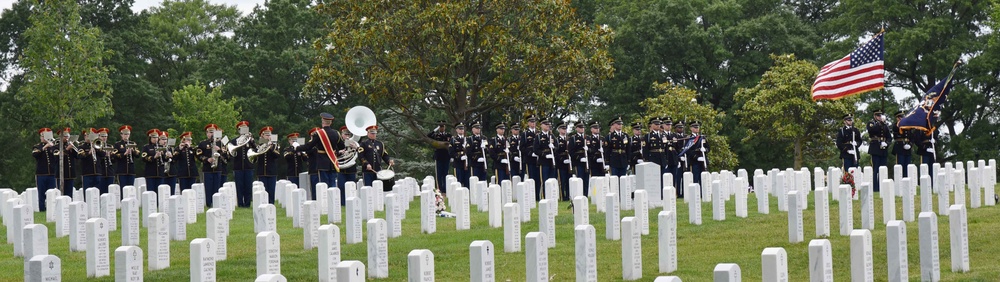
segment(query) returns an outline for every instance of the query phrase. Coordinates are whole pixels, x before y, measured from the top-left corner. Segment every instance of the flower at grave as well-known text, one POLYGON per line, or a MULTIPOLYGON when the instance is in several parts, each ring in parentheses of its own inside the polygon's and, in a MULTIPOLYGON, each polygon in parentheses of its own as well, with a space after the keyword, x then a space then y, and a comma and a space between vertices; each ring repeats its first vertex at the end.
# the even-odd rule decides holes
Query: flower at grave
POLYGON ((843 184, 849 184, 851 188, 851 196, 854 197, 856 190, 854 178, 855 168, 852 168, 847 171, 849 172, 843 174, 840 182, 843 184))
POLYGON ((439 214, 447 209, 445 203, 444 198, 438 189, 435 189, 435 199, 436 213, 439 214))

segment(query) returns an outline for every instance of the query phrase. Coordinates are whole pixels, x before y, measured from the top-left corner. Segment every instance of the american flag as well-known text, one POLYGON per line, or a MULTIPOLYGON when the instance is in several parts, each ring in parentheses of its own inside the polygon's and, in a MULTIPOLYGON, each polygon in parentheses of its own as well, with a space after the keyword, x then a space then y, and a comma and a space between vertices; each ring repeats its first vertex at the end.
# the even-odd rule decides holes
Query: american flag
POLYGON ((860 47, 841 59, 827 64, 820 71, 812 88, 812 100, 828 99, 836 100, 847 96, 884 88, 884 42, 883 33, 880 33, 860 47))

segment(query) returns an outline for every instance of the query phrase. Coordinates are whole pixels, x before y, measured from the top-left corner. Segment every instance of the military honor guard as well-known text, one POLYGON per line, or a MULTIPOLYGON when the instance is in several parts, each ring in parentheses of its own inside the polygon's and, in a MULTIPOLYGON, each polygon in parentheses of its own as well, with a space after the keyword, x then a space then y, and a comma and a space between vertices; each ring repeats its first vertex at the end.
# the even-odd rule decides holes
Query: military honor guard
POLYGON ((564 121, 557 125, 557 130, 558 134, 555 137, 555 145, 556 173, 559 179, 560 195, 560 199, 563 201, 569 201, 569 181, 572 168, 572 164, 569 147, 569 137, 567 134, 567 125, 564 121))
POLYGON ((623 122, 620 117, 612 120, 609 123, 610 130, 605 139, 607 152, 606 157, 607 164, 610 168, 610 174, 621 177, 626 175, 628 171, 629 155, 627 151, 628 147, 628 135, 622 131, 623 122))
POLYGON ((505 180, 511 180, 510 176, 511 164, 509 144, 509 139, 505 136, 506 126, 502 121, 495 125, 496 136, 489 140, 488 150, 498 182, 505 180))
MULTIPOLYGON (((356 164, 348 167, 341 167, 338 177, 337 186, 340 190, 341 195, 340 196, 342 206, 346 206, 346 182, 357 182, 358 165, 356 164)), ((344 154, 349 150, 359 151, 359 145, 357 142, 353 142, 354 135, 348 130, 347 126, 340 126, 340 132, 342 140, 345 140, 346 149, 339 150, 340 154, 344 154), (346 140, 352 140, 349 142, 346 140)))
POLYGON ((474 122, 471 126, 472 134, 467 139, 466 154, 471 161, 469 164, 471 176, 475 176, 482 181, 488 181, 489 179, 486 172, 488 167, 485 154, 488 143, 486 139, 481 134, 481 128, 482 126, 480 122, 474 122))
POLYGON ((305 152, 296 152, 295 150, 298 145, 297 139, 299 138, 299 133, 295 132, 286 135, 288 146, 281 149, 283 157, 285 161, 286 167, 285 179, 297 185, 300 185, 299 180, 299 173, 304 172, 307 156, 305 152))
MULTIPOLYGON (((682 179, 683 173, 689 170, 688 160, 686 156, 680 153, 686 145, 686 140, 687 138, 684 132, 685 126, 684 121, 680 119, 672 123, 673 132, 668 141, 668 145, 665 151, 673 153, 674 157, 673 161, 676 168, 672 173, 674 183, 674 187, 682 187, 682 179)), ((683 198, 685 189, 675 189, 678 198, 683 198)))
POLYGON ((643 148, 645 145, 644 137, 642 133, 642 124, 638 122, 631 124, 632 134, 629 138, 628 148, 627 151, 629 155, 628 157, 631 170, 635 173, 637 165, 644 162, 643 157, 643 148))
MULTIPOLYGON (((583 180, 583 191, 585 196, 589 196, 589 182, 590 178, 589 167, 589 160, 587 134, 584 132, 585 126, 583 121, 577 121, 574 125, 575 133, 569 137, 568 145, 571 158, 572 165, 575 169, 575 175, 583 180)), ((564 201, 569 201, 569 194, 567 197, 562 199, 564 201)))
POLYGON ((522 153, 520 149, 521 140, 520 139, 521 135, 519 123, 515 122, 510 125, 510 134, 507 138, 507 147, 509 151, 510 161, 509 177, 512 179, 513 176, 519 176, 523 175, 523 169, 522 153))
POLYGON ((519 148, 522 154, 521 159, 524 163, 522 179, 526 176, 535 180, 536 192, 541 187, 540 170, 538 163, 541 156, 537 155, 535 147, 538 131, 536 127, 538 119, 535 115, 530 115, 526 118, 527 122, 527 127, 521 134, 519 137, 520 141, 519 148))
POLYGON ((859 158, 857 150, 862 141, 860 131, 853 126, 853 116, 849 114, 843 117, 844 126, 839 129, 836 138, 836 144, 840 153, 840 158, 843 159, 843 171, 846 173, 851 168, 857 167, 859 158))
POLYGON ((32 155, 36 162, 35 176, 36 180, 36 186, 39 192, 38 196, 40 211, 46 211, 45 205, 46 201, 45 192, 51 189, 57 189, 56 182, 56 174, 58 162, 58 155, 57 157, 58 148, 52 137, 52 130, 48 128, 42 128, 38 130, 39 138, 39 143, 33 146, 32 155))
POLYGON ((446 184, 446 177, 450 169, 451 155, 450 157, 448 147, 451 136, 447 131, 445 121, 442 120, 437 122, 437 126, 434 130, 427 134, 427 137, 434 141, 434 148, 433 157, 435 161, 435 177, 436 187, 439 191, 443 191, 446 184))
POLYGON ((659 117, 653 117, 648 121, 649 133, 646 133, 642 153, 643 162, 650 162, 655 163, 661 166, 661 168, 668 166, 664 149, 666 145, 664 134, 661 130, 662 122, 659 117))
POLYGON ((265 126, 260 129, 259 133, 260 143, 257 150, 250 157, 252 162, 256 163, 256 170, 257 180, 263 183, 265 190, 268 194, 268 203, 274 204, 275 189, 278 173, 278 161, 281 156, 279 152, 279 146, 275 137, 272 141, 272 135, 273 127, 269 126, 265 126))
MULTIPOLYGON (((395 163, 386 151, 385 145, 381 141, 377 140, 378 125, 373 125, 366 128, 367 134, 367 139, 363 140, 359 143, 359 151, 361 163, 363 167, 363 179, 365 186, 371 186, 373 181, 377 178, 377 172, 384 170, 383 165, 387 164, 389 168, 395 163)), ((385 189, 392 187, 382 187, 385 189)))
POLYGON ((887 160, 889 147, 889 143, 891 138, 891 130, 881 110, 875 110, 873 113, 873 119, 867 123, 866 130, 870 139, 868 152, 871 156, 873 171, 873 191, 878 192, 880 191, 879 171, 879 167, 883 167, 887 165, 887 160))
MULTIPOLYGON (((669 117, 661 117, 660 138, 663 143, 661 145, 663 152, 664 163, 661 167, 661 174, 669 172, 675 175, 680 163, 679 148, 677 144, 679 139, 683 137, 683 128, 680 133, 676 133, 673 128, 673 120, 669 117)), ((683 189, 675 189, 679 191, 683 189)))
MULTIPOLYGON (((455 125, 455 134, 451 139, 449 143, 449 154, 452 160, 455 171, 455 176, 462 185, 464 187, 469 187, 469 158, 466 154, 466 149, 468 146, 468 141, 465 135, 465 125, 460 122, 455 125)), ((441 190, 442 195, 446 197, 447 187, 441 190)))
POLYGON ((202 163, 203 182, 205 187, 205 199, 207 207, 214 207, 212 203, 212 198, 222 186, 222 164, 225 160, 228 153, 221 141, 221 135, 217 133, 218 126, 214 124, 209 124, 205 126, 206 136, 206 140, 200 142, 197 149, 196 154, 198 158, 202 163))
POLYGON ((146 181, 148 191, 157 191, 160 184, 163 184, 163 173, 164 167, 161 159, 164 155, 164 151, 160 149, 159 141, 160 137, 160 133, 159 130, 154 128, 147 131, 148 142, 142 148, 141 157, 144 163, 144 173, 143 175, 146 181))
POLYGON ((595 120, 590 123, 590 133, 586 140, 587 144, 588 163, 590 174, 590 176, 606 176, 604 153, 604 138, 600 134, 600 122, 595 120))
POLYGON ((899 128, 898 124, 904 115, 902 111, 898 111, 894 114, 895 122, 891 124, 890 131, 891 129, 893 140, 893 144, 891 152, 895 157, 897 165, 901 165, 902 169, 903 177, 908 177, 908 166, 912 160, 912 146, 907 133, 899 128))
POLYGON ((115 183, 115 165, 113 161, 113 144, 109 143, 108 140, 109 128, 100 128, 98 131, 98 142, 100 146, 99 150, 104 151, 104 156, 101 163, 104 164, 103 174, 101 177, 101 182, 100 187, 101 191, 107 192, 110 185, 115 183))
POLYGON ((311 191, 312 199, 316 199, 316 191, 315 187, 316 183, 321 182, 326 183, 329 187, 337 186, 337 179, 340 168, 335 154, 346 147, 339 134, 331 127, 334 117, 328 113, 321 113, 321 128, 313 133, 312 138, 309 142, 298 147, 295 151, 302 152, 316 148, 316 154, 315 161, 318 178, 318 182, 313 181, 311 191))
MULTIPOLYGON (((104 173, 104 152, 95 147, 94 143, 97 136, 97 129, 90 128, 83 131, 80 136, 84 138, 84 142, 79 146, 82 152, 79 156, 81 160, 81 174, 84 188, 100 188, 100 184, 104 173)), ((108 191, 101 191, 102 194, 108 191)))
POLYGON ((551 122, 544 118, 541 122, 541 126, 540 131, 535 135, 534 154, 538 156, 537 162, 540 172, 540 178, 533 178, 535 181, 535 191, 536 201, 541 199, 544 191, 541 190, 541 183, 551 178, 556 178, 556 158, 554 153, 556 147, 554 137, 550 130, 551 122))
POLYGON ((911 135, 910 139, 915 143, 918 144, 918 152, 921 157, 921 164, 928 164, 928 173, 933 180, 934 175, 933 166, 937 159, 936 154, 936 146, 937 130, 933 131, 933 135, 929 135, 925 132, 917 130, 911 130, 911 135))
POLYGON ((121 138, 122 139, 114 144, 113 158, 115 165, 115 170, 118 180, 118 184, 123 187, 133 185, 136 173, 135 168, 135 159, 140 158, 140 151, 135 142, 129 140, 132 127, 129 125, 123 125, 118 128, 121 138))
MULTIPOLYGON (((317 183, 319 183, 319 162, 318 158, 322 157, 325 158, 328 156, 319 154, 320 148, 312 148, 308 150, 300 150, 296 149, 297 152, 306 154, 307 164, 307 170, 309 177, 309 187, 302 188, 312 191, 314 190, 317 183)), ((315 127, 306 132, 310 136, 308 143, 314 142, 319 134, 317 132, 322 129, 319 127, 315 127)))
POLYGON ((691 132, 685 149, 680 153, 685 154, 686 152, 686 157, 689 162, 690 169, 694 177, 694 182, 703 185, 705 184, 701 182, 701 173, 708 170, 708 161, 707 154, 710 150, 710 146, 704 135, 700 134, 700 123, 697 121, 693 121, 689 126, 690 132, 691 132))
POLYGON ((175 158, 174 158, 176 165, 176 176, 179 182, 181 191, 191 189, 193 184, 196 182, 199 175, 197 169, 197 148, 193 146, 193 132, 183 132, 180 136, 180 143, 177 148, 175 158))
POLYGON ((169 135, 167 131, 160 131, 159 148, 163 151, 163 155, 161 157, 161 162, 163 166, 163 177, 162 184, 165 184, 169 186, 172 195, 179 192, 175 191, 176 187, 176 174, 177 170, 175 166, 177 162, 173 161, 176 151, 169 142, 169 135))

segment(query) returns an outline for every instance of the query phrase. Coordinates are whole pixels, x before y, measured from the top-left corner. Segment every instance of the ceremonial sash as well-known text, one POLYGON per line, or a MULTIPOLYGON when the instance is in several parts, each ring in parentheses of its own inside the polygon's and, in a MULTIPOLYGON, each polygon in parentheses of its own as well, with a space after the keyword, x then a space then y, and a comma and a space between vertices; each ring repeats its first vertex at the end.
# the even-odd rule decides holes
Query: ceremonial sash
POLYGON ((340 172, 339 164, 338 164, 332 144, 327 134, 324 129, 322 129, 317 131, 320 140, 323 146, 327 153, 326 154, 331 161, 336 171, 340 172))

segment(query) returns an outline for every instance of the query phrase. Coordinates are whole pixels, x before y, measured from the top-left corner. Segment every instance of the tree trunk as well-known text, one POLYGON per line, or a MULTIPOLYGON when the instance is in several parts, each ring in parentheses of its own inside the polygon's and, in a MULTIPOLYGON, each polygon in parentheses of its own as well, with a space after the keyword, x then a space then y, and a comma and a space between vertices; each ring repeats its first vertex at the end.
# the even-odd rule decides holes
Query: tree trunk
POLYGON ((796 139, 794 142, 794 159, 793 166, 795 170, 797 170, 801 169, 802 164, 803 160, 802 149, 802 143, 803 143, 802 139, 796 139))

